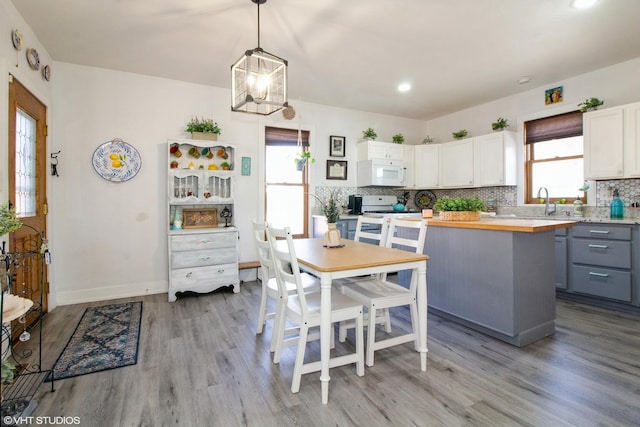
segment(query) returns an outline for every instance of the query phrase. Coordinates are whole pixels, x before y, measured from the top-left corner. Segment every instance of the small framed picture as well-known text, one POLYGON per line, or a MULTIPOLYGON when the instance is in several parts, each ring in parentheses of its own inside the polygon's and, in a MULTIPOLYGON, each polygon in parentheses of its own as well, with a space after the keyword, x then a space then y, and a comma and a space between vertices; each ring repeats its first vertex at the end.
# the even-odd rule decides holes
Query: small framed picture
POLYGON ((330 156, 335 157, 345 157, 345 136, 330 136, 330 156))
POLYGON ((339 180, 347 180, 347 167, 348 161, 326 160, 326 179, 339 180))
POLYGON ((244 176, 250 176, 251 174, 251 158, 249 157, 242 157, 241 162, 241 174, 244 176))
POLYGON ((545 105, 549 105, 559 103, 563 101, 563 86, 561 86, 554 88, 545 90, 545 105))

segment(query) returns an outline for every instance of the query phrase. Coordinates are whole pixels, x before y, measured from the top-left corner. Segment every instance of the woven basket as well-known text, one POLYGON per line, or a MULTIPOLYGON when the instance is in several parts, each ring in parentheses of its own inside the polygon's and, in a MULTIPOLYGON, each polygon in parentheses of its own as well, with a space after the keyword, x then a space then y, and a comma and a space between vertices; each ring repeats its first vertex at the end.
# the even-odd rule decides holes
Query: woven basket
POLYGON ((476 221, 480 220, 480 211, 444 211, 440 212, 439 219, 446 221, 476 221))

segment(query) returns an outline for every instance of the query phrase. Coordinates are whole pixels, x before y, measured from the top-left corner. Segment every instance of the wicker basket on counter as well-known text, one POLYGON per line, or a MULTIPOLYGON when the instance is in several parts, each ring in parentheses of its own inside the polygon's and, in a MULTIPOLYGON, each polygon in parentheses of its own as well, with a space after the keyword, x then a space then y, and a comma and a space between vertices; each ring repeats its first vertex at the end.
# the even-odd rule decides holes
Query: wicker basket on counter
POLYGON ((439 220, 450 221, 476 221, 480 220, 480 211, 442 211, 439 215, 439 220))

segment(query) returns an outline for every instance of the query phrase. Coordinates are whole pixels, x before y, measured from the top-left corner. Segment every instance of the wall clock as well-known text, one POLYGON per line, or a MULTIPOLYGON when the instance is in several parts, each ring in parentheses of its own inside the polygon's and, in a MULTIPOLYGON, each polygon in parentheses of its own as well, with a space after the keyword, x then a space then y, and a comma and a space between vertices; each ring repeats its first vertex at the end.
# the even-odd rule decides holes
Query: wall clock
POLYGON ((40 61, 39 56, 35 48, 30 48, 26 51, 26 55, 29 66, 34 70, 38 70, 40 67, 40 61))
POLYGON ((14 48, 19 52, 22 48, 23 41, 22 36, 18 31, 17 29, 12 31, 12 41, 14 48))
POLYGON ((127 181, 135 177, 141 167, 141 157, 137 149, 131 145, 118 138, 100 144, 93 154, 92 163, 95 170, 102 178, 109 181, 118 183, 127 181))

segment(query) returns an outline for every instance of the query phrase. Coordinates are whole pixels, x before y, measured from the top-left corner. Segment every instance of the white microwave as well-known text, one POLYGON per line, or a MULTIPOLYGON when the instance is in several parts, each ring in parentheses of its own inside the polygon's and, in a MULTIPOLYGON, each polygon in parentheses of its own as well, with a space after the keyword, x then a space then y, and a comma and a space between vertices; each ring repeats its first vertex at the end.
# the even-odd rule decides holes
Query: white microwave
POLYGON ((357 186, 392 186, 397 187, 404 186, 404 165, 402 161, 398 160, 390 160, 375 159, 373 160, 357 161, 357 186))

